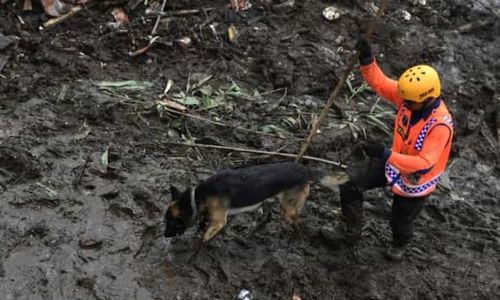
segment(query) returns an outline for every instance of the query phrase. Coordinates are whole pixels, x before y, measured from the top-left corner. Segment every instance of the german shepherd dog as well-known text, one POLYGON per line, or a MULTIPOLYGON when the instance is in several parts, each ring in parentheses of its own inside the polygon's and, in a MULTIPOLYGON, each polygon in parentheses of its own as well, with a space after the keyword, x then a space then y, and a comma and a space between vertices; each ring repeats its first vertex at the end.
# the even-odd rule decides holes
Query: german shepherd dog
POLYGON ((323 176, 302 165, 292 162, 281 162, 257 165, 238 169, 223 170, 194 187, 189 187, 182 193, 172 185, 171 190, 172 201, 165 214, 165 220, 166 226, 164 236, 168 238, 183 234, 185 230, 194 225, 198 220, 208 222, 208 226, 203 235, 203 242, 210 241, 226 224, 227 216, 257 209, 266 199, 277 196, 281 204, 281 216, 289 223, 296 224, 301 210, 309 194, 310 188, 309 181, 318 179, 321 183, 327 186, 331 186, 344 183, 349 179, 345 172, 338 170, 323 176))

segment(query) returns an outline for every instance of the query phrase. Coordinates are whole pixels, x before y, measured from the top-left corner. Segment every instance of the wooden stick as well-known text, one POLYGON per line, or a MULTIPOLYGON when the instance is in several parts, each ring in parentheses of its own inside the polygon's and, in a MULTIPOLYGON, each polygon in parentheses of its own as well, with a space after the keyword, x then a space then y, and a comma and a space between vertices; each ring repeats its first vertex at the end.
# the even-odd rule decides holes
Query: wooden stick
POLYGON ((55 18, 50 19, 44 23, 42 25, 41 30, 50 28, 70 18, 80 11, 81 11, 83 7, 81 5, 77 5, 72 8, 65 14, 55 18))
POLYGON ((208 12, 216 9, 213 7, 207 7, 209 8, 194 9, 190 9, 174 11, 169 12, 165 13, 160 13, 160 15, 169 17, 176 16, 183 16, 187 15, 196 14, 203 12, 203 11, 208 12))
MULTIPOLYGON (((321 123, 328 113, 330 107, 334 104, 339 93, 348 76, 350 74, 359 58, 359 54, 357 51, 352 57, 347 66, 345 71, 340 80, 337 84, 326 105, 321 112, 319 117, 314 123, 308 136, 305 142, 302 146, 296 158, 296 162, 300 161, 304 154, 307 150, 313 138, 317 132, 319 128, 321 123)), ((370 23, 365 36, 367 39, 371 36, 374 30, 375 26, 376 20, 380 17, 387 6, 389 0, 383 0, 382 5, 377 12, 376 16, 370 23)))
MULTIPOLYGON (((160 22, 162 17, 163 16, 159 15, 156 20, 155 24, 151 32, 151 35, 155 35, 160 22)), ((162 13, 164 11, 166 4, 166 0, 163 0, 160 13, 162 13)))
MULTIPOLYGON (((210 148, 215 149, 231 151, 251 153, 258 154, 262 154, 274 156, 279 156, 292 158, 296 158, 298 155, 287 153, 274 152, 259 150, 249 149, 236 147, 224 146, 205 144, 192 144, 173 142, 165 141, 159 143, 177 146, 188 147, 210 148)), ((347 166, 342 164, 338 162, 328 160, 316 157, 308 156, 303 156, 304 159, 309 160, 316 161, 328 164, 337 166, 345 169, 347 166)))
POLYGON ((482 19, 476 20, 472 22, 465 24, 457 28, 457 31, 460 33, 467 33, 480 28, 494 23, 494 18, 489 18, 485 19, 482 19))

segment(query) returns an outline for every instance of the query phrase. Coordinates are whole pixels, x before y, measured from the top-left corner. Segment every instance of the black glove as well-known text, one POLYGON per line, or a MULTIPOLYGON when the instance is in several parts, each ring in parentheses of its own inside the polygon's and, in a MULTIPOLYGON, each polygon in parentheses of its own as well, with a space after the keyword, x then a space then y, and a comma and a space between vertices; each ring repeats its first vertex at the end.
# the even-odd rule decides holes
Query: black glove
POLYGON ((385 148, 384 144, 377 142, 372 142, 370 143, 365 143, 362 147, 366 154, 371 157, 382 158, 383 154, 384 154, 385 148))
POLYGON ((357 41, 355 45, 356 50, 360 53, 359 58, 360 63, 362 66, 367 65, 373 62, 374 58, 372 52, 371 45, 364 37, 360 36, 357 41))

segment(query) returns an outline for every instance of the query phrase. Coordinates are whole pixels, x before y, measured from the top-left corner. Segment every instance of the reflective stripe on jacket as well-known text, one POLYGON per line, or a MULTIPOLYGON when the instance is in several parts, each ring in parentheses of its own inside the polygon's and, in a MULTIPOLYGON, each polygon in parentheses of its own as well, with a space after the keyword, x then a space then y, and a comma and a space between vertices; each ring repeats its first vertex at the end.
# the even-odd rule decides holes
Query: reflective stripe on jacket
POLYGON ((412 111, 403 106, 403 99, 398 96, 397 89, 397 82, 385 76, 375 61, 360 68, 364 78, 376 93, 393 103, 397 108, 397 113, 394 125, 392 151, 386 163, 385 172, 388 182, 392 187, 392 192, 405 197, 418 197, 430 194, 435 189, 440 178, 446 167, 450 152, 453 133, 453 127, 452 118, 443 101, 438 99, 428 111, 412 120, 412 111))

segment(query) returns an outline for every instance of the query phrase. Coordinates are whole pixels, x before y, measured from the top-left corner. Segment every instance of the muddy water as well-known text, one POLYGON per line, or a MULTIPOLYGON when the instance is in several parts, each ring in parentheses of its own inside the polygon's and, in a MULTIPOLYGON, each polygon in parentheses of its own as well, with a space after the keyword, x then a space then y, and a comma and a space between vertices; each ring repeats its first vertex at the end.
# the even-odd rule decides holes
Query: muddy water
MULTIPOLYGON (((0 289, 3 299, 231 299, 243 288, 250 290, 256 299, 290 299, 294 291, 305 299, 437 299, 492 299, 500 297, 498 274, 500 252, 498 144, 494 124, 498 87, 498 20, 470 32, 456 32, 461 25, 498 14, 499 1, 466 1, 446 0, 414 5, 406 1, 393 1, 373 40, 377 58, 389 75, 396 76, 411 63, 430 62, 442 73, 445 98, 456 119, 456 135, 449 170, 441 189, 434 194, 416 224, 416 237, 406 261, 391 264, 382 257, 391 240, 388 219, 390 208, 389 195, 381 189, 367 194, 362 244, 354 249, 322 239, 320 231, 337 227, 340 205, 337 191, 314 186, 303 213, 304 231, 299 236, 279 218, 278 209, 274 206, 269 223, 255 235, 250 234, 259 215, 247 214, 232 217, 222 234, 206 246, 199 243, 199 233, 194 229, 179 238, 169 240, 162 238, 162 216, 169 201, 169 185, 189 186, 222 168, 271 160, 247 154, 179 148, 157 142, 192 136, 198 141, 296 153, 297 140, 257 135, 172 116, 160 118, 151 107, 156 96, 162 93, 167 79, 172 79, 183 90, 193 74, 215 75, 212 85, 227 85, 230 78, 243 87, 265 91, 284 89, 257 97, 232 99, 231 105, 216 111, 222 121, 254 129, 270 124, 286 128, 293 136, 304 137, 311 114, 321 108, 350 55, 338 48, 351 49, 357 27, 366 19, 369 9, 354 2, 333 3, 345 11, 339 20, 330 23, 321 17, 321 10, 332 3, 313 1, 275 7, 283 1, 254 1, 253 11, 231 15, 222 9, 225 0, 213 2, 219 8, 207 16, 197 14, 172 20, 158 29, 167 42, 132 60, 127 51, 142 45, 153 24, 139 22, 145 7, 125 5, 133 21, 123 32, 101 26, 110 20, 106 12, 124 1, 111 1, 97 5, 49 32, 38 32, 39 15, 22 15, 27 24, 20 26, 11 6, 0 7, 0 33, 20 37, 18 44, 0 51, 0 59, 10 57, 0 77, 0 242, 0 289), (129 79, 152 81, 155 87, 124 99, 97 89, 91 81, 129 79), (228 44, 223 35, 229 21, 234 22, 241 33, 237 44, 228 44), (175 39, 190 35, 196 42, 188 49, 176 46, 175 39), (205 22, 217 23, 217 39, 207 27, 199 32, 190 29, 205 22), (288 126, 282 120, 291 117, 301 121, 288 126), (403 9, 412 14, 409 22, 401 19, 403 9)), ((332 117, 310 150, 310 154, 336 160, 356 145, 351 131, 332 117)), ((361 97, 344 104, 351 114, 369 111, 376 97, 366 91, 361 97)), ((197 8, 202 1, 168 1, 168 10, 197 8)), ((389 140, 380 130, 362 121, 356 125, 365 127, 369 135, 389 140)), ((353 86, 361 82, 358 72, 354 73, 353 86)), ((308 163, 313 168, 324 168, 328 166, 308 163)))

